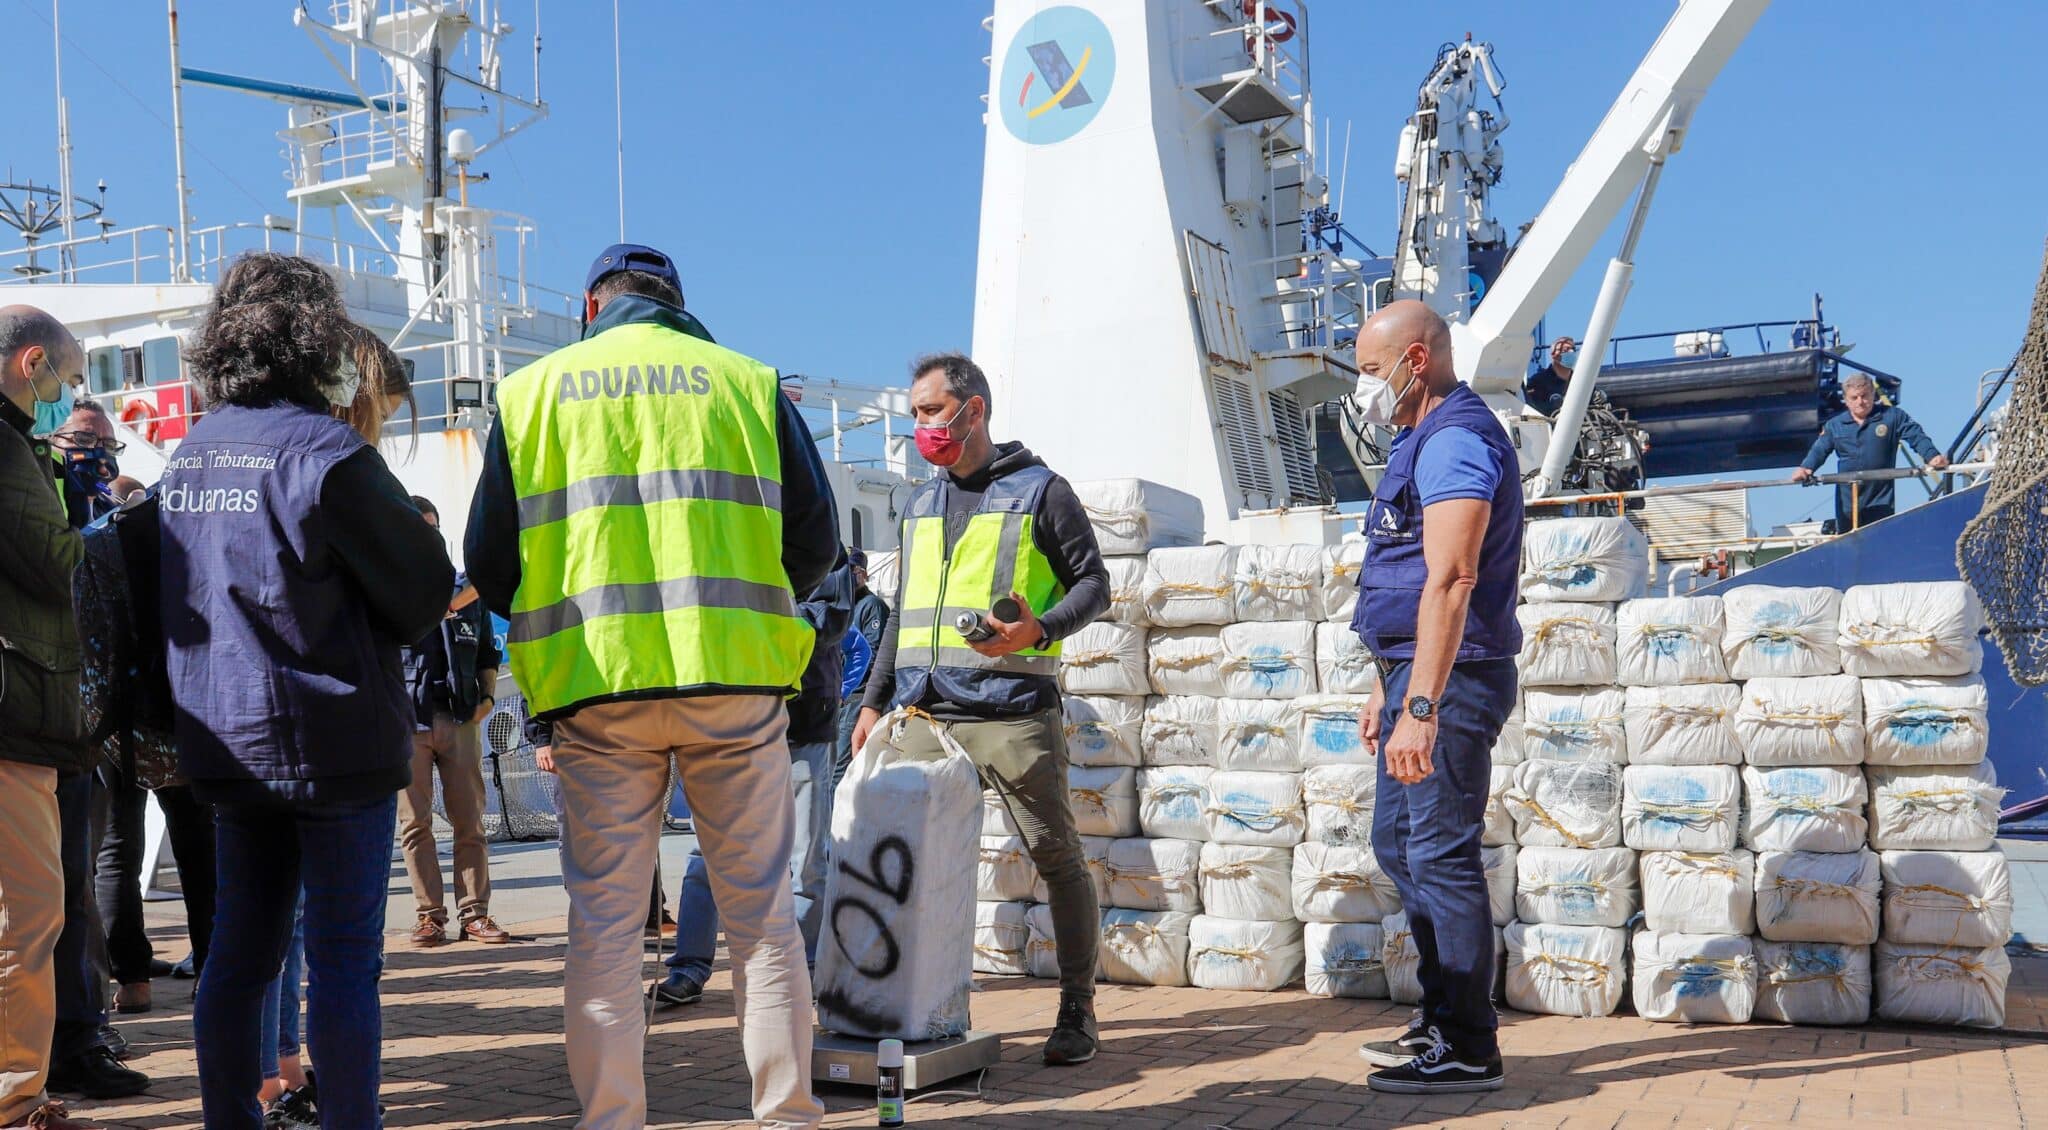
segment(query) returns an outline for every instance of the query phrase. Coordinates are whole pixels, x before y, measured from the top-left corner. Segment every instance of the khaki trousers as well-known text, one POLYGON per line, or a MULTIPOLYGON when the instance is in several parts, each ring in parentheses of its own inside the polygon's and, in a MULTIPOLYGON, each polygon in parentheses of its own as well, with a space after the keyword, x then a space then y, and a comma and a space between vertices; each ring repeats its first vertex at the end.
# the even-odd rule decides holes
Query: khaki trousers
POLYGON ((433 829, 433 786, 436 769, 440 773, 444 808, 453 832, 453 873, 460 922, 489 913, 490 886, 487 845, 483 825, 485 789, 481 766, 481 741, 478 725, 461 723, 445 713, 436 713, 431 729, 414 733, 411 786, 399 796, 400 839, 418 915, 446 924, 447 912, 433 829))
POLYGON ((731 953, 743 1054, 752 1077, 752 1111, 763 1127, 816 1127, 824 1114, 810 1087, 813 1014, 810 983, 788 875, 794 819, 786 715, 781 699, 761 695, 724 695, 591 705, 554 724, 554 756, 560 782, 562 872, 570 903, 565 974, 565 1036, 570 1074, 583 1114, 576 1126, 590 1130, 641 1130, 645 1123, 643 941, 672 757, 683 783, 731 953))
POLYGON ((22 1119, 45 1099, 44 1087, 55 1024, 55 977, 52 954, 63 923, 65 892, 61 861, 56 770, 0 760, 0 1126, 22 1119))

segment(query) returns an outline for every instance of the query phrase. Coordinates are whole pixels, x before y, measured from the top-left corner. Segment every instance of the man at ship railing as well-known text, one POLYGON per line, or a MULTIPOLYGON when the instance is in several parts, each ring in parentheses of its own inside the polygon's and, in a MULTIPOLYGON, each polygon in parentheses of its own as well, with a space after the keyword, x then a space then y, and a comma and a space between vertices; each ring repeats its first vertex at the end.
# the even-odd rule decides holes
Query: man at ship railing
POLYGON ((1549 348, 1549 364, 1528 379, 1525 391, 1528 405, 1548 416, 1555 416, 1561 407, 1578 358, 1578 344, 1568 335, 1556 339, 1549 348))
MULTIPOLYGON (((1876 383, 1867 374, 1855 372, 1842 379, 1842 389, 1846 410, 1828 421, 1792 477, 1794 482, 1810 483, 1831 452, 1837 456, 1839 471, 1846 472, 1896 468, 1900 443, 1911 446, 1930 468, 1938 470, 1950 464, 1917 422, 1896 405, 1878 403, 1876 383)), ((1840 483, 1836 489, 1836 516, 1833 533, 1843 533, 1890 516, 1895 512, 1894 483, 1881 479, 1875 481, 1840 483)))

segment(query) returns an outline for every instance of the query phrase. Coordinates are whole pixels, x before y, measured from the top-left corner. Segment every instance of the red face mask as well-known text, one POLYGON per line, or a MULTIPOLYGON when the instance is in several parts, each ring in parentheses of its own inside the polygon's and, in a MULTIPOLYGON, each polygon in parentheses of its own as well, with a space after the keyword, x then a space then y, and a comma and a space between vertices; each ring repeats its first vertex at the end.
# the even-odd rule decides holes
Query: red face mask
POLYGON ((914 429, 914 441, 921 456, 934 466, 949 467, 958 462, 964 452, 964 441, 953 437, 951 433, 952 428, 966 411, 967 405, 963 405, 947 423, 931 426, 919 426, 914 429))

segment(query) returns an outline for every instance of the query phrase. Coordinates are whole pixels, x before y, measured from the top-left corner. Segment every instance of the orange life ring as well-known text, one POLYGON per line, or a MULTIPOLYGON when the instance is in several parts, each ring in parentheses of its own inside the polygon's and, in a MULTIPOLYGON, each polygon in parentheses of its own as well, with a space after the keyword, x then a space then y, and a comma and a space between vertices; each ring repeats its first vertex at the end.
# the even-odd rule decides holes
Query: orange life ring
MULTIPOLYGON (((1281 43, 1292 39, 1297 33, 1297 18, 1291 13, 1270 5, 1267 9, 1268 22, 1259 30, 1271 43, 1281 43), (1276 18, 1282 26, 1276 28, 1273 22, 1276 18)), ((1258 0, 1242 0, 1241 7, 1242 15, 1247 18, 1255 17, 1258 10, 1258 0)), ((1247 50, 1252 46, 1249 41, 1253 33, 1247 33, 1247 50)))
POLYGON ((138 429, 149 442, 154 443, 158 442, 160 427, 156 410, 139 394, 127 398, 122 407, 119 416, 122 423, 138 429))

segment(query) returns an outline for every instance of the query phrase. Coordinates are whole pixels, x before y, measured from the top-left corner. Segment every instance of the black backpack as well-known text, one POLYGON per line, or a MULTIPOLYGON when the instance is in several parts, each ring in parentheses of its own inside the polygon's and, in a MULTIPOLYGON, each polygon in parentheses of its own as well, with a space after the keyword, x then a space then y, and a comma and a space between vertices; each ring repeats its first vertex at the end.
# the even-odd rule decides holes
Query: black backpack
POLYGON ((111 766, 134 775, 145 788, 156 788, 174 781, 176 770, 173 706, 160 613, 161 512, 154 487, 141 500, 90 525, 83 531, 84 556, 74 575, 74 601, 82 645, 82 699, 87 740, 111 766))

